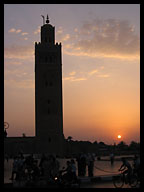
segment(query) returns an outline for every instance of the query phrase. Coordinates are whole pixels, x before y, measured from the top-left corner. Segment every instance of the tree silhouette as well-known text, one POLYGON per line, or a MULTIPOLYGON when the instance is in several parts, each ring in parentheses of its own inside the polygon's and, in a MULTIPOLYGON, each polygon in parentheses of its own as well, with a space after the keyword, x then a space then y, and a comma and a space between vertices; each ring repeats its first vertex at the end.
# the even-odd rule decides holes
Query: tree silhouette
POLYGON ((24 133, 23 132, 22 137, 26 137, 26 134, 24 133))
POLYGON ((139 144, 134 141, 131 141, 130 145, 129 146, 131 150, 139 150, 139 144))
POLYGON ((68 142, 72 141, 73 137, 72 139, 72 136, 68 136, 67 140, 68 142))
POLYGON ((122 141, 116 146, 121 150, 126 150, 128 147, 128 145, 123 141, 122 141))
POLYGON ((99 145, 101 145, 105 146, 105 143, 101 141, 100 143, 99 141, 99 145))

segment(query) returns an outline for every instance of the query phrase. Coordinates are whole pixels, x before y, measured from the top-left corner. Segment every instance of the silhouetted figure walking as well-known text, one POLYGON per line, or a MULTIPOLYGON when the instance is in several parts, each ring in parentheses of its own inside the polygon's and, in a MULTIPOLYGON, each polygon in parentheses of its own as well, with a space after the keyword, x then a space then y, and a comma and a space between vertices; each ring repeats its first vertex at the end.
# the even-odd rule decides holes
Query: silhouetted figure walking
POLYGON ((76 172, 76 168, 74 159, 71 159, 71 163, 72 173, 72 180, 75 181, 77 180, 76 172))
POLYGON ((18 169, 18 159, 15 155, 13 162, 12 172, 10 180, 12 180, 17 179, 18 169))
POLYGON ((43 162, 47 159, 45 155, 46 154, 42 154, 42 156, 40 160, 39 167, 40 167, 41 175, 42 177, 44 175, 43 162))
POLYGON ((111 152, 110 157, 111 165, 115 164, 114 163, 114 154, 112 153, 111 152))
POLYGON ((8 137, 7 136, 7 132, 8 131, 4 130, 4 138, 8 137))
POLYGON ((86 158, 85 154, 82 154, 80 158, 81 170, 81 176, 85 176, 86 174, 86 158))
POLYGON ((76 159, 77 163, 78 171, 78 176, 81 176, 81 165, 80 158, 80 154, 79 154, 76 159))
POLYGON ((94 161, 95 160, 92 154, 88 154, 87 158, 88 170, 88 175, 89 177, 93 177, 94 161))

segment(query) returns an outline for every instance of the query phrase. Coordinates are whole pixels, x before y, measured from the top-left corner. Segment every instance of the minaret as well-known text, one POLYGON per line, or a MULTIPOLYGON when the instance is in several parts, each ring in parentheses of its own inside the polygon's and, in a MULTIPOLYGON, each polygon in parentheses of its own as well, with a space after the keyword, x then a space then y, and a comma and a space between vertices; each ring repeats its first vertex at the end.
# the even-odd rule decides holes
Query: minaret
POLYGON ((46 152, 55 153, 62 150, 63 136, 63 121, 62 98, 62 67, 61 48, 61 44, 55 43, 55 28, 49 23, 49 19, 47 14, 46 24, 43 17, 43 26, 41 26, 41 42, 35 44, 35 107, 36 133, 36 137, 39 141, 39 147, 43 149, 41 151, 46 152))

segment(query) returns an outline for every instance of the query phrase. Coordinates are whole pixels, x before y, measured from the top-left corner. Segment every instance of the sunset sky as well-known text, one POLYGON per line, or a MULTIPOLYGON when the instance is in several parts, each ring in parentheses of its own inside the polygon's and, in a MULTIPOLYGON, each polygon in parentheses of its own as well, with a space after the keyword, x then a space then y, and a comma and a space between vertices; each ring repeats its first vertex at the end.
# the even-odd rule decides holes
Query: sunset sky
POLYGON ((56 42, 62 42, 63 96, 63 128, 65 137, 72 136, 74 140, 104 141, 106 143, 111 144, 116 143, 122 140, 129 144, 130 140, 139 141, 140 137, 140 4, 50 4, 5 4, 4 9, 4 120, 10 124, 8 131, 8 136, 22 136, 22 132, 29 136, 35 136, 35 78, 34 67, 35 63, 34 52, 34 42, 40 42, 40 27, 44 24, 41 15, 49 15, 50 22, 55 28, 55 36, 56 42), (116 138, 121 134, 121 139, 116 138))

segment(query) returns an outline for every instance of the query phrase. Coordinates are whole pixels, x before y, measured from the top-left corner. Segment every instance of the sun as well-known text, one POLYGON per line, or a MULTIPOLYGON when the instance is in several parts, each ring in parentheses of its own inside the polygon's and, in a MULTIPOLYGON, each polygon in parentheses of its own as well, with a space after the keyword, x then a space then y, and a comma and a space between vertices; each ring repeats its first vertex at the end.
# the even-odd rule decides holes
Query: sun
POLYGON ((118 135, 117 138, 120 139, 121 139, 121 135, 118 135))

